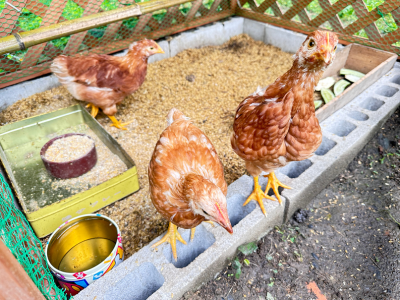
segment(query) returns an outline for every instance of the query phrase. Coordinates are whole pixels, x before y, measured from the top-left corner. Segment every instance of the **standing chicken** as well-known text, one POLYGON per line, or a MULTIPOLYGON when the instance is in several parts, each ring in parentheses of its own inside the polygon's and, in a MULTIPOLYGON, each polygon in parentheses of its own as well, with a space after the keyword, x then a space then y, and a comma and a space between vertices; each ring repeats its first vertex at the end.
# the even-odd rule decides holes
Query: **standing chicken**
POLYGON ((170 242, 175 260, 177 260, 176 247, 176 238, 185 245, 186 243, 177 231, 177 226, 192 230, 191 238, 193 238, 195 227, 204 221, 213 221, 218 223, 230 233, 233 232, 227 211, 226 197, 227 185, 224 179, 223 167, 211 142, 195 125, 178 110, 172 109, 167 116, 168 126, 162 133, 153 153, 148 170, 150 189, 150 196, 155 207, 170 223, 166 234, 153 248, 165 242, 170 242))
POLYGON ((316 117, 313 98, 314 88, 320 79, 324 71, 334 58, 338 40, 337 35, 331 32, 315 31, 309 35, 295 55, 293 65, 290 70, 277 79, 274 83, 263 89, 259 89, 254 93, 241 102, 236 112, 231 140, 232 149, 246 162, 246 169, 254 178, 254 190, 244 203, 245 206, 253 199, 259 202, 262 212, 266 215, 262 200, 263 198, 275 200, 266 193, 272 188, 280 204, 281 201, 277 187, 290 188, 277 180, 273 171, 293 161, 300 161, 309 158, 319 146, 322 140, 321 128, 316 117), (262 191, 258 181, 258 177, 262 171, 267 172, 268 182, 265 192, 262 191))
POLYGON ((110 118, 113 124, 111 126, 126 130, 124 126, 132 122, 120 123, 114 116, 117 111, 117 106, 128 95, 133 93, 143 84, 146 75, 148 58, 152 55, 159 53, 165 53, 155 41, 147 39, 130 44, 128 53, 122 57, 106 55, 100 55, 94 54, 86 56, 69 57, 62 55, 54 59, 50 69, 60 81, 76 99, 89 102, 88 106, 92 107, 91 116, 96 117, 99 107, 110 118))

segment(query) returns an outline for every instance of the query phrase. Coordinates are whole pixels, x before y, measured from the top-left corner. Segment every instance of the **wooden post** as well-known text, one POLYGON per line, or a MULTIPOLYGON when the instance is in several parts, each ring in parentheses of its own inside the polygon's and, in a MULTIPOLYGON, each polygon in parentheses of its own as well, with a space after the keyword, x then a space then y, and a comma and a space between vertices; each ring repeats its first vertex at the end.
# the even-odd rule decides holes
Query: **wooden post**
POLYGON ((4 244, 0 239, 0 299, 8 299, 31 300, 46 300, 43 296, 19 263, 14 257, 8 248, 4 244))

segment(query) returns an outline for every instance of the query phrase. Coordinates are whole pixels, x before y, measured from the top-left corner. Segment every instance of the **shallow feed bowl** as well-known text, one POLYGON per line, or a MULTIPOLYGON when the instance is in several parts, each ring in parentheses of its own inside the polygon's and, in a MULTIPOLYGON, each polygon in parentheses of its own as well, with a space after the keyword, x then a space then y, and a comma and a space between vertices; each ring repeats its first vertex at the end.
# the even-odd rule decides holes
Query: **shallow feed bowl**
POLYGON ((96 149, 94 143, 91 150, 82 156, 76 159, 64 162, 56 162, 50 161, 44 157, 47 150, 56 140, 64 138, 75 135, 85 136, 92 140, 94 140, 89 136, 84 134, 76 133, 68 133, 56 137, 47 142, 41 149, 40 154, 42 160, 48 172, 56 178, 65 179, 71 178, 78 177, 86 173, 92 169, 95 165, 97 161, 97 154, 96 149))

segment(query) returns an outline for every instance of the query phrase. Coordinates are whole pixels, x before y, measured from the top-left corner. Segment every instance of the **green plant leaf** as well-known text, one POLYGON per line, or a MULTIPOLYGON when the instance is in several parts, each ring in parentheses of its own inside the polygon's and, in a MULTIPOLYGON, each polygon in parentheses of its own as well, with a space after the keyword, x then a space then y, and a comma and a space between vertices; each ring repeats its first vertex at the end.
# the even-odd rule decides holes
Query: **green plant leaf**
POLYGON ((241 274, 241 264, 238 258, 236 257, 233 262, 232 265, 232 267, 236 270, 235 277, 237 279, 239 279, 241 274))
POLYGON ((252 242, 247 244, 246 244, 238 247, 238 250, 245 255, 247 255, 251 254, 256 251, 258 247, 257 246, 256 242, 252 242))
POLYGON ((273 259, 273 257, 269 254, 267 254, 266 257, 267 260, 269 261, 273 259))
POLYGON ((268 292, 267 293, 267 298, 265 299, 270 300, 275 300, 273 296, 268 292))
POLYGON ((250 261, 248 259, 244 259, 244 261, 243 261, 246 266, 249 266, 250 265, 250 261))

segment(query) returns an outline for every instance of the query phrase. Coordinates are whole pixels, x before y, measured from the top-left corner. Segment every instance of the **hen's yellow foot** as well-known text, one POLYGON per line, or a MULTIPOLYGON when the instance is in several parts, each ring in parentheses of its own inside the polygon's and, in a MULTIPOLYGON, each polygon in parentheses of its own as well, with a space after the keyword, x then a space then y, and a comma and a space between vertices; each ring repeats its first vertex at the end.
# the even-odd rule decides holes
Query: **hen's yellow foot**
POLYGON ((176 244, 176 240, 178 240, 182 243, 186 245, 186 243, 181 236, 178 231, 176 225, 170 222, 169 227, 167 232, 161 240, 153 245, 152 247, 156 247, 166 242, 170 243, 172 251, 175 261, 177 261, 176 244))
POLYGON ((95 118, 97 116, 99 109, 98 107, 91 103, 89 103, 85 106, 87 107, 91 107, 91 115, 95 118))
POLYGON ((133 120, 128 122, 122 123, 121 123, 113 116, 108 116, 111 120, 113 124, 109 125, 111 126, 115 126, 115 127, 123 130, 127 130, 127 128, 123 127, 133 122, 133 120))
POLYGON ((268 182, 267 186, 265 190, 265 194, 268 194, 269 189, 272 188, 276 197, 278 200, 280 204, 282 204, 281 201, 280 195, 278 189, 279 186, 286 189, 291 189, 291 187, 281 183, 277 178, 274 172, 271 172, 267 175, 263 175, 264 177, 268 177, 268 182))
POLYGON ((255 200, 259 203, 261 209, 264 215, 266 216, 266 213, 263 202, 263 198, 273 200, 275 201, 276 200, 272 198, 262 191, 261 187, 258 182, 258 176, 254 177, 254 189, 252 193, 247 199, 243 205, 243 206, 247 205, 250 201, 254 199, 255 200))
MULTIPOLYGON (((190 240, 192 241, 194 238, 196 227, 192 228, 191 229, 191 233, 190 240)), ((210 221, 202 221, 205 222, 210 223, 214 228, 214 225, 215 227, 214 222, 210 221)))

